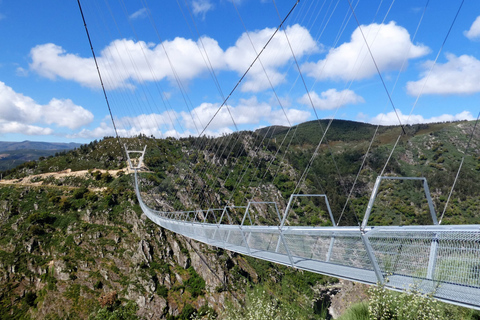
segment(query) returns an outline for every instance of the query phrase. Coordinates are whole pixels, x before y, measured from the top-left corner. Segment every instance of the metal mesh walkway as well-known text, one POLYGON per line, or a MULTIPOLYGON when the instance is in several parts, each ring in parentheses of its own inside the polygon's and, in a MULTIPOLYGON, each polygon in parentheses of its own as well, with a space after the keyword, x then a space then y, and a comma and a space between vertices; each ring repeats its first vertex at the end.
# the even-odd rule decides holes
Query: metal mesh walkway
MULTIPOLYGON (((296 227, 280 225, 276 226, 261 226, 238 224, 224 224, 222 219, 215 219, 216 223, 205 223, 208 212, 161 212, 150 209, 143 201, 138 185, 137 173, 135 172, 136 191, 142 211, 155 223, 169 230, 204 243, 261 259, 300 269, 367 284, 375 284, 382 283, 387 288, 400 291, 413 289, 432 296, 443 301, 480 310, 480 225, 430 226, 408 226, 400 227, 392 226, 370 227, 324 227, 296 227)), ((218 211, 224 215, 227 208, 218 211)))

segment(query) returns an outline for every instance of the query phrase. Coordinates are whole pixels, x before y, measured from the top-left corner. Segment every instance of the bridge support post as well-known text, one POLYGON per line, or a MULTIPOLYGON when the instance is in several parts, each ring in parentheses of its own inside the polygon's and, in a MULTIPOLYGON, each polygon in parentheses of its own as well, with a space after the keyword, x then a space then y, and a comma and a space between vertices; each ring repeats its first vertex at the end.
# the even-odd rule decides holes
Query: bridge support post
POLYGON ((220 227, 220 225, 226 210, 227 210, 227 205, 223 210, 221 215, 219 219, 216 223, 217 224, 217 228, 215 230, 213 234, 213 239, 216 239, 216 235, 220 227))
POLYGON ((361 233, 361 237, 365 247, 365 249, 370 260, 376 276, 378 281, 380 284, 384 284, 384 278, 382 273, 375 256, 373 252, 373 247, 372 249, 371 244, 366 234, 362 231, 361 233))
POLYGON ((370 198, 367 207, 364 218, 361 225, 361 230, 364 230, 368 222, 369 217, 372 210, 375 199, 378 192, 379 188, 382 178, 381 176, 378 176, 374 185, 374 187, 370 198))
MULTIPOLYGON (((294 263, 292 255, 287 245, 285 238, 284 238, 282 230, 280 228, 279 233, 279 238, 282 241, 285 248, 286 252, 288 256, 292 267, 294 267, 294 263)), ((278 246, 277 248, 277 253, 278 251, 278 246)))
POLYGON ((333 249, 334 244, 335 240, 335 233, 333 233, 331 238, 329 247, 326 258, 326 262, 329 262, 330 260, 333 249))
POLYGON ((242 226, 239 226, 241 234, 242 234, 243 239, 245 243, 246 248, 249 255, 251 255, 251 251, 249 246, 248 243, 246 236, 245 238, 245 233, 242 228, 242 226))
POLYGON ((425 193, 429 207, 432 220, 434 225, 438 225, 438 222, 432 199, 431 196, 426 178, 423 178, 423 182, 425 193))
POLYGON ((427 277, 425 278, 433 280, 436 264, 437 255, 438 243, 438 237, 436 233, 432 241, 430 249, 429 259, 427 271, 427 277))

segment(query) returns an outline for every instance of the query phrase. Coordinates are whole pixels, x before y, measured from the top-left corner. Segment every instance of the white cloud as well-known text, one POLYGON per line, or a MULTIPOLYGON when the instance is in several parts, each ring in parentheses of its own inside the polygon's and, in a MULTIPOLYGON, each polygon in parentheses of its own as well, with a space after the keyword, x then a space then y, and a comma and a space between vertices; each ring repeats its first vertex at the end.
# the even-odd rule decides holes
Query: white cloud
POLYGON ((49 135, 53 133, 53 130, 50 128, 46 128, 35 126, 25 124, 14 121, 5 121, 0 118, 0 133, 17 133, 27 135, 49 135))
MULTIPOLYGON (((174 75, 168 60, 171 61, 177 75, 181 80, 190 80, 202 73, 206 70, 206 66, 195 42, 182 38, 176 38, 171 41, 164 41, 162 45, 148 44, 142 41, 136 42, 124 39, 114 41, 101 51, 97 59, 101 73, 107 89, 126 88, 133 88, 133 82, 158 81, 167 78, 173 81, 174 75), (166 57, 163 47, 165 47, 170 58, 166 57)), ((59 46, 50 43, 34 47, 31 51, 32 62, 30 68, 43 76, 52 79, 61 78, 77 82, 84 86, 95 88, 99 88, 100 84, 93 58, 83 58, 77 55, 67 53, 64 49, 59 46)), ((202 42, 207 51, 214 68, 222 68, 222 51, 215 40, 203 37, 202 42)))
MULTIPOLYGON (((218 110, 219 104, 204 103, 189 112, 183 112, 177 113, 173 111, 156 114, 144 114, 134 117, 126 117, 115 119, 118 134, 123 137, 135 136, 141 133, 148 136, 152 135, 158 138, 172 136, 177 137, 197 136, 203 129, 218 110)), ((218 136, 224 134, 232 133, 235 129, 230 113, 240 128, 249 128, 260 123, 270 125, 287 125, 306 121, 310 116, 310 112, 291 108, 285 109, 285 113, 280 109, 274 109, 268 104, 264 102, 259 102, 253 97, 249 99, 241 99, 237 106, 229 106, 229 111, 225 106, 221 109, 203 134, 210 136, 218 136), (286 112, 288 121, 285 116, 286 112)), ((91 130, 83 129, 78 133, 69 135, 68 138, 79 138, 92 139, 116 135, 110 121, 107 116, 97 128, 91 130)))
POLYGON ((208 127, 209 130, 215 131, 227 127, 234 127, 232 116, 237 125, 253 124, 257 124, 269 115, 271 111, 270 105, 264 102, 258 102, 256 98, 254 97, 249 99, 240 99, 239 103, 236 107, 230 106, 223 106, 217 114, 220 104, 203 103, 198 107, 192 110, 191 113, 184 112, 180 113, 187 129, 195 130, 195 125, 200 129, 207 125, 216 113, 216 116, 208 127))
POLYGON ((130 127, 138 127, 157 128, 164 125, 175 126, 177 122, 178 114, 172 110, 173 111, 164 112, 161 114, 154 114, 156 113, 148 114, 141 114, 137 116, 133 117, 124 117, 120 119, 116 119, 115 122, 118 129, 126 129, 130 127))
POLYGON ((307 121, 310 118, 311 114, 310 112, 298 109, 285 109, 285 113, 283 110, 275 110, 271 112, 270 117, 270 123, 273 125, 284 125, 286 126, 293 125, 307 121))
POLYGON ((473 40, 480 40, 480 16, 478 16, 475 20, 471 26, 469 30, 465 31, 464 30, 464 34, 468 39, 473 40))
POLYGON ((46 105, 37 107, 41 113, 41 117, 45 123, 50 124, 56 124, 59 126, 67 127, 71 129, 77 129, 92 122, 94 118, 93 114, 89 111, 80 106, 75 105, 70 99, 58 99, 54 98, 46 105))
POLYGON ((411 81, 407 83, 407 90, 410 95, 427 94, 440 94, 444 95, 451 94, 472 94, 480 91, 480 61, 473 56, 463 55, 458 57, 453 54, 446 54, 447 62, 443 64, 435 64, 429 76, 428 74, 434 61, 427 61, 422 66, 424 70, 421 75, 423 77, 417 81, 411 81))
MULTIPOLYGON (((366 47, 360 29, 358 27, 352 34, 350 42, 344 43, 338 47, 330 50, 325 59, 314 63, 308 63, 302 66, 302 69, 310 76, 320 80, 326 79, 341 80, 358 80, 368 78, 377 73, 375 66, 366 47)), ((372 24, 361 27, 377 64, 381 72, 396 70, 400 70, 405 58, 411 59, 421 57, 429 52, 429 48, 421 44, 415 45, 411 42, 409 31, 393 22, 386 24, 372 24)))
POLYGON ((398 117, 403 124, 430 123, 443 122, 457 121, 462 120, 474 120, 474 118, 469 111, 464 111, 454 115, 449 114, 445 114, 429 118, 425 118, 421 115, 405 115, 397 108, 398 118, 394 111, 384 114, 382 113, 376 116, 369 121, 367 121, 374 124, 387 125, 399 125, 398 117))
MULTIPOLYGON (((284 75, 277 70, 293 58, 290 49, 289 44, 283 32, 278 32, 263 52, 260 58, 262 66, 258 60, 250 71, 242 86, 242 91, 257 92, 270 88, 270 85, 263 70, 264 67, 268 75, 273 86, 275 86, 284 81, 284 75)), ((269 39, 275 30, 274 28, 266 28, 262 30, 242 34, 233 47, 228 48, 225 52, 225 60, 229 69, 237 71, 240 75, 244 73, 269 39), (251 39, 256 51, 252 49, 251 39)), ((290 43, 295 50, 296 57, 299 58, 308 53, 315 52, 319 50, 314 39, 311 36, 308 30, 297 24, 286 28, 286 32, 290 43)))
MULTIPOLYGON (((286 108, 285 112, 280 109, 273 109, 267 102, 259 102, 255 97, 248 99, 240 99, 239 104, 235 106, 229 106, 229 111, 225 106, 221 109, 208 127, 211 132, 218 134, 231 132, 234 128, 232 116, 237 126, 251 126, 266 122, 270 125, 283 125, 294 124, 305 121, 310 117, 310 112, 292 108, 286 108)), ((194 126, 191 114, 192 114, 198 128, 206 125, 218 110, 220 104, 203 103, 192 111, 192 113, 181 113, 183 121, 188 129, 194 131, 194 126)))
POLYGON ((208 0, 194 0, 192 3, 193 13, 196 15, 201 15, 203 19, 204 19, 207 12, 213 9, 213 4, 208 0))
POLYGON ((357 95, 354 91, 347 89, 340 91, 335 90, 337 89, 329 89, 329 90, 322 92, 320 96, 315 92, 310 92, 310 97, 306 93, 298 100, 298 102, 311 107, 310 99, 312 100, 313 104, 316 109, 325 110, 329 110, 336 109, 348 104, 356 104, 366 102, 361 96, 357 95))
MULTIPOLYGON (((178 114, 174 110, 160 114, 143 114, 133 117, 124 117, 115 119, 115 123, 119 136, 126 137, 136 136, 140 134, 144 134, 148 136, 152 135, 158 138, 163 138, 170 135, 166 135, 161 131, 163 130, 170 133, 175 133, 174 137, 180 137, 180 127, 178 124, 178 114)), ((115 132, 109 116, 106 116, 101 122, 99 126, 91 130, 87 129, 84 129, 77 133, 69 135, 68 138, 77 138, 92 139, 101 138, 105 136, 116 136, 115 132)))
POLYGON ((129 19, 133 20, 138 19, 142 19, 147 17, 148 12, 146 8, 141 8, 129 16, 129 19))
POLYGON ((32 126, 32 124, 55 124, 61 127, 67 127, 71 129, 76 129, 93 121, 93 114, 80 106, 75 105, 70 99, 59 99, 53 98, 47 105, 41 105, 35 102, 33 99, 15 91, 4 83, 0 81, 0 114, 1 132, 17 132, 28 134, 51 134, 51 129, 32 126))
MULTIPOLYGON (((197 42, 187 39, 178 37, 173 40, 157 44, 121 39, 113 41, 101 51, 97 58, 104 82, 107 89, 126 88, 133 88, 135 84, 147 81, 159 81, 163 79, 174 80, 174 75, 169 60, 174 67, 176 76, 182 81, 189 81, 207 72, 207 68, 203 55, 203 47, 207 52, 209 60, 215 70, 232 70, 242 75, 254 60, 256 55, 245 32, 233 46, 224 51, 213 38, 205 37, 201 38, 201 47, 197 42), (202 54, 198 48, 202 47, 202 54), (165 49, 168 55, 167 60, 165 49)), ((30 68, 42 76, 52 79, 61 78, 77 82, 86 87, 99 88, 100 84, 93 58, 83 58, 77 55, 66 52, 62 47, 50 43, 33 47, 30 53, 32 60, 30 68)), ((277 70, 285 65, 291 58, 290 49, 283 33, 278 33, 261 56, 262 62, 274 86, 283 81, 284 75, 277 70)), ((306 29, 298 25, 287 27, 287 32, 290 42, 295 49, 296 56, 300 57, 306 53, 317 50, 316 44, 306 29)), ((242 86, 243 91, 256 92, 270 88, 262 69, 258 61, 250 71, 242 86)), ((268 28, 254 32, 250 32, 250 36, 258 52, 267 42, 274 30, 268 28)))
POLYGON ((90 87, 99 87, 100 83, 93 59, 87 58, 82 58, 76 55, 67 53, 64 49, 59 46, 49 43, 50 44, 39 45, 31 49, 30 53, 32 60, 30 67, 32 69, 42 76, 53 80, 59 77, 69 80, 73 80, 83 85, 90 87))
POLYGON ((80 132, 72 134, 67 135, 66 137, 70 139, 82 138, 85 139, 93 139, 102 138, 106 136, 115 136, 115 132, 113 126, 111 125, 111 121, 108 125, 106 120, 102 121, 99 127, 92 129, 94 130, 82 129, 80 132))
MULTIPOLYGON (((142 114, 135 117, 128 117, 116 118, 115 121, 117 131, 120 137, 129 137, 136 136, 140 134, 144 134, 148 136, 152 135, 157 138, 173 137, 177 138, 192 135, 196 135, 187 130, 181 131, 181 129, 177 122, 178 114, 171 110, 168 115, 166 112, 159 114, 142 114), (175 124, 171 124, 170 118, 175 124)), ((93 129, 82 129, 80 132, 68 135, 67 138, 97 139, 106 136, 115 136, 116 134, 109 116, 106 116, 101 122, 99 126, 93 129)))
POLYGON ((25 69, 21 67, 17 67, 16 71, 16 75, 22 77, 24 77, 28 76, 28 70, 25 70, 25 69))

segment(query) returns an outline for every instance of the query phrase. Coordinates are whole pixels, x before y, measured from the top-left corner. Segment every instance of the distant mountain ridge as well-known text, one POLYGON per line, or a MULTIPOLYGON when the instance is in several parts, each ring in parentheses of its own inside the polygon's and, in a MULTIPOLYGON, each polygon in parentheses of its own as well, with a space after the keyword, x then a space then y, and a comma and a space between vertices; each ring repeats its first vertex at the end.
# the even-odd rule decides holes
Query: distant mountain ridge
POLYGON ((41 157, 45 157, 55 155, 57 152, 69 150, 77 148, 82 145, 78 143, 66 143, 46 142, 30 141, 26 140, 21 142, 12 142, 0 141, 0 171, 7 170, 26 162, 39 159, 41 157))
POLYGON ((35 141, 30 141, 26 140, 21 142, 14 142, 0 141, 0 152, 6 151, 23 150, 27 149, 34 150, 68 150, 76 148, 82 145, 81 144, 72 142, 70 143, 43 142, 35 141))

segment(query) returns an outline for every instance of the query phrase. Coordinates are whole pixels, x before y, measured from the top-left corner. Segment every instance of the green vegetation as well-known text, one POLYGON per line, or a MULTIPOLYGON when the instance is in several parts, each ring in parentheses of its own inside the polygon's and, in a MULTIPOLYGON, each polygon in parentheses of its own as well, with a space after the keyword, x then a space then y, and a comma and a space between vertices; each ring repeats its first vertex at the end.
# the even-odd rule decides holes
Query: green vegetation
POLYGON ((205 287, 205 283, 204 279, 199 276, 197 272, 192 268, 194 267, 189 267, 187 270, 189 274, 189 277, 184 283, 186 290, 190 292, 193 297, 197 297, 200 295, 204 294, 205 287))
POLYGON ((363 302, 352 305, 342 316, 337 319, 340 320, 371 320, 368 303, 364 302, 363 302))
POLYGON ((301 315, 297 314, 290 308, 291 306, 280 303, 279 300, 272 296, 272 294, 260 288, 253 289, 247 295, 245 306, 237 308, 232 308, 232 306, 227 306, 226 310, 221 316, 222 319, 229 320, 248 320, 252 319, 263 320, 283 320, 304 319, 308 319, 301 315))
POLYGON ((94 314, 90 315, 89 320, 136 320, 140 318, 135 314, 138 309, 134 302, 130 301, 124 305, 120 305, 113 307, 104 307, 99 310, 94 314))
MULTIPOLYGON (((122 169, 127 167, 116 139, 109 137, 51 157, 45 157, 2 172, 3 178, 29 181, 30 185, 5 185, 0 190, 0 292, 0 319, 57 318, 130 319, 154 317, 171 319, 208 318, 246 319, 259 309, 271 318, 319 319, 325 317, 329 301, 317 293, 337 280, 325 276, 296 270, 205 246, 196 249, 186 240, 158 227, 142 215, 132 185, 132 176, 122 169), (221 295, 231 302, 225 314, 207 305, 206 301, 218 301, 221 295), (86 170, 78 175, 31 175, 69 170, 86 170), (116 292, 116 297, 108 304, 104 299, 109 292, 116 292), (52 301, 62 301, 54 311, 52 301), (145 301, 141 307, 132 301, 145 301)), ((160 210, 178 210, 229 205, 246 205, 249 200, 275 201, 281 213, 292 193, 326 194, 336 220, 342 225, 357 225, 363 217, 374 181, 382 168, 400 131, 399 127, 380 127, 370 152, 364 156, 376 126, 345 121, 334 121, 313 162, 312 155, 329 122, 322 120, 299 125, 295 135, 288 128, 264 129, 254 132, 241 132, 217 138, 206 137, 158 140, 142 136, 124 141, 133 149, 147 145, 145 160, 148 170, 140 173, 141 187, 146 202, 160 210), (297 183, 307 165, 312 165, 301 187, 297 188, 297 183), (348 202, 347 197, 355 181, 355 187, 348 202)), ((408 126, 385 170, 385 176, 425 176, 428 181, 437 214, 443 211, 466 141, 465 133, 471 129, 472 123, 461 123, 408 126)), ((431 223, 422 184, 410 181, 383 181, 368 224, 373 225, 402 225, 431 223)), ((480 163, 478 139, 474 139, 442 223, 478 223, 480 179, 480 163)), ((293 202, 286 225, 332 225, 323 197, 299 197, 293 202)), ((279 224, 279 218, 272 205, 252 205, 247 225, 279 224)), ((474 319, 477 314, 441 304, 438 317, 474 319)), ((430 301, 386 291, 382 297, 422 306, 430 301)), ((242 208, 232 208, 221 223, 239 223, 245 214, 242 208)), ((349 319, 365 317, 366 304, 359 304, 347 311, 343 317, 349 319)), ((399 313, 399 304, 381 302, 379 296, 370 302, 399 313)), ((218 213, 206 217, 209 222, 215 223, 218 213)))
MULTIPOLYGON (((437 319, 452 319, 473 320, 480 319, 480 312, 473 310, 443 303, 421 294, 413 290, 407 293, 401 293, 388 290, 381 286, 371 286, 368 290, 369 300, 354 304, 340 316, 338 320, 403 320, 422 319, 426 320, 437 319)), ((300 319, 331 319, 326 308, 316 314, 296 308, 296 301, 282 300, 278 298, 278 293, 266 289, 262 286, 257 286, 247 292, 247 297, 244 305, 227 305, 226 309, 218 318, 223 319, 300 319)), ((215 319, 215 317, 202 317, 198 315, 193 319, 215 319)))
MULTIPOLYGON (((442 303, 426 295, 421 294, 413 288, 408 293, 399 293, 388 290, 381 286, 373 286, 369 288, 370 299, 368 305, 368 309, 369 319, 374 320, 391 320, 389 319, 402 320, 419 319, 423 320, 438 319, 453 319, 474 320, 480 318, 480 312, 469 309, 442 303)), ((359 305, 354 305, 350 311, 346 313, 342 320, 353 319, 348 317, 352 314, 361 314, 364 318, 366 304, 363 303, 359 305)))
POLYGON ((125 162, 123 156, 123 151, 114 137, 107 137, 100 141, 96 140, 69 151, 65 150, 55 153, 55 156, 42 157, 37 161, 32 161, 26 162, 16 167, 3 172, 3 179, 20 178, 30 175, 71 169, 73 171, 93 169, 117 169, 125 167, 125 162))

